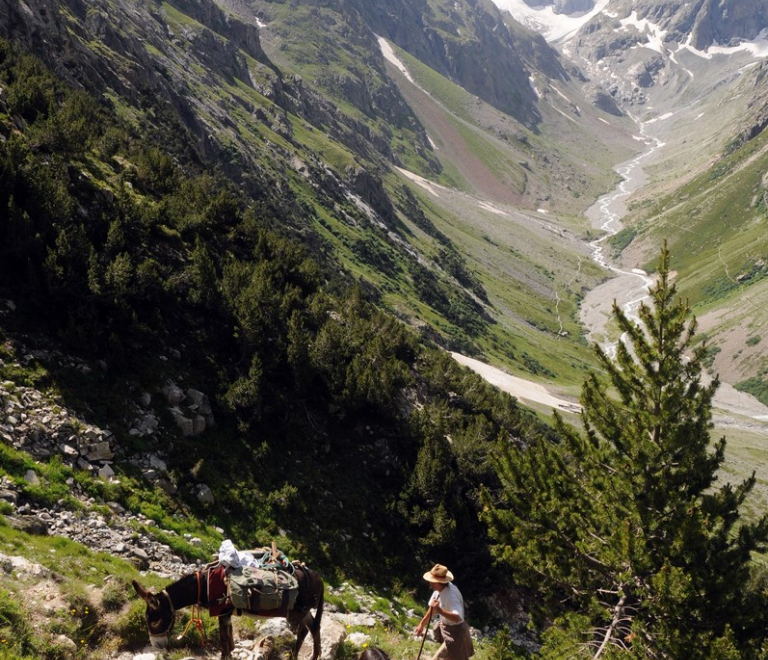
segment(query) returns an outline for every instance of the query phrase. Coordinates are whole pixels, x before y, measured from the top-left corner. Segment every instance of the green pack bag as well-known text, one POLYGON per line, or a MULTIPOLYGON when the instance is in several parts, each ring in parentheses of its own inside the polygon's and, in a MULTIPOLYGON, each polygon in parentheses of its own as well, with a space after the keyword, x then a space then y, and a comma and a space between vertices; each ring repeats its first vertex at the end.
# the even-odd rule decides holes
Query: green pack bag
POLYGON ((288 572, 280 570, 265 570, 249 566, 233 569, 229 577, 229 593, 232 604, 235 608, 254 612, 280 610, 284 615, 294 607, 299 587, 296 578, 288 572))

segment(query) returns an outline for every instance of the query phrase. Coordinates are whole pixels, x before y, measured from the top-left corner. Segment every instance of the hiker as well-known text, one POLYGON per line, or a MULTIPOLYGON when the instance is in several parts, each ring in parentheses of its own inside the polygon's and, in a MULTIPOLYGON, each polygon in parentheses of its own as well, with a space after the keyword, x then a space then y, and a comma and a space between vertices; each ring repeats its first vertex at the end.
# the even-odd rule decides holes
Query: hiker
POLYGON ((459 590, 453 583, 454 576, 446 567, 437 563, 431 570, 423 575, 423 579, 429 583, 433 591, 429 601, 429 608, 415 630, 415 635, 420 636, 434 615, 439 615, 439 620, 435 632, 437 641, 443 641, 431 660, 467 660, 474 654, 474 650, 469 628, 464 618, 464 607, 463 598, 459 590))

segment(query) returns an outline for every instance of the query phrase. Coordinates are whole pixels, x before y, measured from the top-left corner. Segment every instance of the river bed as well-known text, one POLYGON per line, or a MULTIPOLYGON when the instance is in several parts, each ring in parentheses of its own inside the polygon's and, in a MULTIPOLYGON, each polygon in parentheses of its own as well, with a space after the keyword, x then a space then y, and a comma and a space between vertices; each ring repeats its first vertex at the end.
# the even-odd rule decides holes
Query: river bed
POLYGON ((605 241, 621 229, 621 219, 627 212, 626 199, 647 182, 647 177, 641 165, 652 157, 664 144, 660 139, 647 136, 647 124, 640 124, 640 134, 637 139, 643 142, 646 148, 632 159, 619 165, 615 170, 623 178, 614 190, 599 198, 585 213, 593 228, 606 233, 590 244, 593 260, 613 273, 611 277, 587 293, 580 308, 580 318, 587 331, 588 339, 599 344, 608 355, 615 355, 616 339, 611 340, 606 333, 606 326, 612 318, 612 306, 615 301, 630 318, 635 318, 635 311, 641 302, 648 297, 648 290, 653 281, 645 272, 639 269, 623 270, 611 263, 605 253, 605 241))
MULTIPOLYGON (((640 132, 638 139, 647 147, 632 159, 619 165, 616 169, 622 180, 613 191, 601 197, 587 210, 586 215, 594 228, 605 232, 603 236, 590 244, 593 260, 611 272, 612 276, 586 294, 580 309, 580 319, 587 331, 587 340, 597 343, 610 356, 614 356, 618 338, 611 337, 606 328, 613 318, 612 309, 614 300, 628 317, 637 320, 636 311, 642 301, 648 299, 648 289, 654 280, 640 269, 623 270, 611 263, 605 254, 605 241, 621 229, 621 219, 627 212, 626 202, 630 195, 648 182, 643 166, 665 145, 660 139, 648 135, 649 125, 654 122, 639 124, 640 132)), ((751 418, 750 428, 755 431, 755 425, 768 434, 768 408, 751 395, 739 391, 727 383, 721 383, 714 400, 713 405, 728 416, 716 415, 721 423, 734 424, 730 416, 751 418)), ((702 379, 706 384, 710 380, 705 374, 702 379)))

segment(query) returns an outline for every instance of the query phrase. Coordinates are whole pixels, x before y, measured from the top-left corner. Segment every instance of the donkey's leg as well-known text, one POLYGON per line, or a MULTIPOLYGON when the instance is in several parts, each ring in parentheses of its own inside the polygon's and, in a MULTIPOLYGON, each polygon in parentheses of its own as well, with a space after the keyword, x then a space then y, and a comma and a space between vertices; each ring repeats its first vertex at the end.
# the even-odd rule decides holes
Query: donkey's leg
MULTIPOLYGON (((312 621, 312 616, 308 612, 306 615, 294 623, 296 634, 296 641, 291 655, 294 660, 298 659, 299 652, 309 630, 309 626, 312 621)), ((314 655, 312 660, 315 660, 314 655)))
POLYGON ((315 621, 320 614, 319 612, 313 619, 310 615, 311 623, 309 624, 313 640, 313 653, 312 660, 318 660, 321 650, 321 639, 319 621, 315 621))
POLYGON ((234 647, 233 627, 232 625, 231 614, 229 615, 224 615, 219 617, 219 630, 221 653, 222 660, 230 658, 234 647))

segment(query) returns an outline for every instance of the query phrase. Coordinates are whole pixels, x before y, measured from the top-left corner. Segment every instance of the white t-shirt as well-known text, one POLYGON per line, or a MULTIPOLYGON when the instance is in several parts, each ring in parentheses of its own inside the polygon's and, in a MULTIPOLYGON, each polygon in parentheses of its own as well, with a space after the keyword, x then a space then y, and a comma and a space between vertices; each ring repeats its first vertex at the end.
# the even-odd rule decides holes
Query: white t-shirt
POLYGON ((464 621, 464 605, 463 598, 459 590, 451 583, 447 583, 445 588, 441 591, 435 590, 429 600, 430 604, 437 597, 441 609, 460 615, 460 621, 457 622, 449 620, 442 615, 440 615, 441 622, 447 625, 454 625, 464 621))

